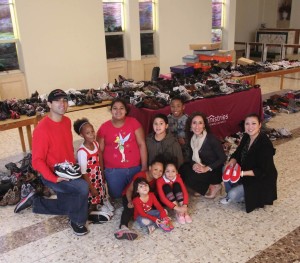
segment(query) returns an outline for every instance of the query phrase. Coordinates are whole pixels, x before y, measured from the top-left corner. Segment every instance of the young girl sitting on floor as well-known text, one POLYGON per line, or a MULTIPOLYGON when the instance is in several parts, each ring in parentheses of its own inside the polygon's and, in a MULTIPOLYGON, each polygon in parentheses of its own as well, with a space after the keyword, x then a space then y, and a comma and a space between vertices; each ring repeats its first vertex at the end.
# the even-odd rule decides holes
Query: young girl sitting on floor
POLYGON ((77 152, 77 160, 79 165, 80 165, 82 176, 88 183, 89 187, 89 193, 88 200, 91 212, 96 209, 109 215, 108 220, 102 219, 107 222, 113 214, 114 208, 111 204, 108 198, 106 191, 106 186, 101 172, 101 168, 99 162, 99 145, 95 138, 95 132, 93 127, 91 123, 86 118, 82 118, 75 121, 73 126, 76 133, 82 137, 83 137, 84 141, 79 148, 77 152))
POLYGON ((163 176, 157 180, 157 189, 159 196, 161 202, 165 204, 168 208, 176 210, 176 216, 178 223, 183 224, 192 222, 192 220, 188 213, 188 193, 186 188, 177 170, 175 165, 173 161, 168 161, 165 165, 165 172, 163 176))
POLYGON ((155 196, 155 193, 149 192, 150 190, 149 184, 145 178, 137 178, 134 182, 133 193, 138 196, 133 199, 134 213, 134 219, 138 222, 141 227, 147 227, 150 234, 155 230, 157 226, 161 228, 166 232, 170 232, 174 228, 170 218, 167 217, 167 214, 155 196), (152 209, 154 205, 155 209, 152 209))

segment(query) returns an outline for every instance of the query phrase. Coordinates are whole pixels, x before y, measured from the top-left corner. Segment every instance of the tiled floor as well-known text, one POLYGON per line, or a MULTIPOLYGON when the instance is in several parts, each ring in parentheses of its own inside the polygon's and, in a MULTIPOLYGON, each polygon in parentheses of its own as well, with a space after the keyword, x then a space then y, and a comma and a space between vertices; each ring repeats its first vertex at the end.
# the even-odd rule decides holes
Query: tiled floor
MULTIPOLYGON (((300 175, 299 171, 300 133, 300 113, 290 114, 280 113, 268 123, 268 127, 279 128, 284 127, 294 132, 292 139, 275 142, 277 153, 274 159, 279 173, 278 184, 278 199, 275 204, 248 214, 244 212, 243 204, 231 204, 224 206, 219 203, 219 197, 214 200, 192 197, 190 206, 193 223, 188 225, 179 225, 175 222, 175 229, 170 233, 164 233, 157 229, 150 237, 134 223, 133 227, 139 234, 139 238, 133 242, 129 241, 120 241, 114 238, 113 233, 118 227, 121 212, 121 208, 118 202, 115 216, 110 222, 100 225, 89 225, 90 233, 82 237, 75 236, 68 227, 66 218, 57 216, 34 215, 29 208, 19 214, 13 214, 14 207, 9 206, 0 208, 0 263, 21 262, 91 262, 132 262, 202 262, 250 262, 300 262, 300 175)), ((0 149, 0 170, 5 170, 4 166, 7 162, 20 160, 23 156, 17 130, 1 132, 0 149)), ((110 118, 110 112, 105 108, 100 109, 84 110, 67 114, 73 120, 86 116, 97 129, 102 122, 110 118)), ((261 79, 262 93, 268 93, 277 90, 279 86, 279 78, 261 79)), ((295 74, 284 81, 284 89, 299 89, 299 76, 295 74)), ((74 134, 74 142, 75 148, 79 146, 80 137, 74 134)))

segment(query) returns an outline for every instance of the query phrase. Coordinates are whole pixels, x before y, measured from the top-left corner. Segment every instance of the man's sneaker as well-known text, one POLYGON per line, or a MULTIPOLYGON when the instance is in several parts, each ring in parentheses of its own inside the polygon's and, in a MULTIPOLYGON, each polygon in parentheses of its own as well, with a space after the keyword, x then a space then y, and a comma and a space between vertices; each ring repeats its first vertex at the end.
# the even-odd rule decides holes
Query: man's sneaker
POLYGON ((96 224, 100 224, 108 222, 110 220, 110 216, 106 213, 101 211, 92 211, 88 216, 88 220, 92 222, 90 223, 96 224))
POLYGON ((163 231, 168 232, 172 231, 174 228, 174 227, 170 219, 169 218, 165 218, 157 222, 157 226, 163 230, 163 231))
POLYGON ((74 165, 69 162, 66 161, 62 163, 55 164, 54 169, 55 174, 63 178, 72 179, 77 179, 81 177, 81 173, 79 168, 78 170, 78 164, 74 165))
POLYGON ((222 178, 224 182, 228 182, 229 181, 233 171, 233 167, 234 169, 233 165, 228 165, 225 170, 222 176, 222 178))
POLYGON ((132 241, 136 239, 138 236, 136 232, 132 231, 126 227, 122 227, 122 228, 117 230, 114 234, 115 238, 121 240, 123 239, 132 241))
POLYGON ((239 164, 237 162, 233 169, 232 176, 231 174, 230 180, 232 183, 236 183, 240 178, 241 172, 241 168, 239 164))
POLYGON ((16 206, 14 210, 15 213, 18 213, 23 210, 31 206, 32 206, 33 200, 36 193, 35 194, 35 190, 32 190, 27 196, 21 199, 21 200, 16 206))
POLYGON ((87 234, 88 232, 88 230, 85 225, 79 225, 75 223, 74 223, 71 221, 69 221, 69 224, 73 231, 75 235, 82 236, 87 234))
POLYGON ((96 208, 97 210, 103 212, 107 213, 111 218, 114 214, 107 206, 98 204, 96 208))
POLYGON ((114 212, 115 209, 111 203, 108 198, 104 199, 103 202, 104 206, 105 206, 112 212, 114 212))

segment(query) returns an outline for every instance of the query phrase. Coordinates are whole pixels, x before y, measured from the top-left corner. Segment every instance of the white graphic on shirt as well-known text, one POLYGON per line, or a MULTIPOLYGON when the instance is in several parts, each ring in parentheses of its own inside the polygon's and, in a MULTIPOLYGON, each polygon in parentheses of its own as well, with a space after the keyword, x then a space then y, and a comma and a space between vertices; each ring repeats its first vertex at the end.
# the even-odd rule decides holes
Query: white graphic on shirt
POLYGON ((121 162, 126 162, 126 157, 124 151, 124 146, 125 142, 127 142, 129 140, 130 136, 131 133, 130 133, 123 139, 122 135, 119 132, 119 136, 117 136, 114 142, 117 143, 117 147, 116 145, 115 149, 119 149, 120 152, 122 157, 121 162))

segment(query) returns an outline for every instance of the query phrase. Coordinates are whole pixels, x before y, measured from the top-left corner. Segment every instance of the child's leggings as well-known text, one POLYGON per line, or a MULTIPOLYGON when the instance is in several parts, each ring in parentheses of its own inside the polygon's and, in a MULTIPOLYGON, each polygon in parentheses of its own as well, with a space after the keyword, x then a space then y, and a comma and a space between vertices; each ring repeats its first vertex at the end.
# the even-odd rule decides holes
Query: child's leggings
POLYGON ((165 194, 168 200, 170 200, 172 202, 176 201, 178 202, 182 202, 183 200, 183 193, 181 187, 179 183, 175 182, 172 187, 168 184, 163 185, 163 191, 165 194))

